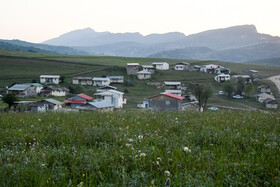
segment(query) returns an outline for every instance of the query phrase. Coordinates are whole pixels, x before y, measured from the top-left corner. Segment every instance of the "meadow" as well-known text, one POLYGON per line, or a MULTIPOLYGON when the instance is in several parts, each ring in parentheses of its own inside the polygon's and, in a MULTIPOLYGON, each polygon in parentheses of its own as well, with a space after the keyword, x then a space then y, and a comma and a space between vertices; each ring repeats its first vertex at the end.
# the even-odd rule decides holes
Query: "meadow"
POLYGON ((280 125, 279 113, 240 112, 224 111, 222 112, 190 113, 152 113, 144 112, 90 113, 69 113, 21 114, 10 113, 6 114, 0 113, 0 186, 74 186, 78 185, 93 186, 164 186, 169 177, 172 186, 280 186, 280 125))

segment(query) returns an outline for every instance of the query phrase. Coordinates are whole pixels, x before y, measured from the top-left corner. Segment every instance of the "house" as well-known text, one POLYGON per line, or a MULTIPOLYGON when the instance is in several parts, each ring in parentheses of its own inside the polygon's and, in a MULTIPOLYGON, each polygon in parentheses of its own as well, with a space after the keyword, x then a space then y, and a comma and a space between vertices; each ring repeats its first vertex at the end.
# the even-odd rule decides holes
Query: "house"
POLYGON ((23 84, 29 85, 33 85, 35 88, 37 94, 41 94, 40 93, 43 88, 43 85, 42 85, 38 83, 25 83, 23 84))
POLYGON ((126 68, 127 71, 127 75, 137 75, 137 73, 139 70, 139 63, 127 63, 126 68))
POLYGON ((178 64, 177 62, 174 68, 174 70, 185 71, 189 71, 190 69, 190 64, 185 62, 179 62, 178 64))
POLYGON ((222 67, 220 67, 215 69, 214 68, 214 73, 217 74, 230 74, 230 69, 222 67))
POLYGON ((191 66, 190 70, 194 72, 200 72, 201 66, 196 65, 192 65, 194 66, 191 66))
POLYGON ((154 96, 149 97, 145 99, 150 110, 155 111, 181 111, 182 109, 182 100, 185 98, 174 94, 168 93, 161 93, 161 94, 154 96))
POLYGON ((278 103, 275 99, 271 99, 269 98, 263 101, 263 102, 266 108, 275 109, 279 108, 278 107, 278 103))
POLYGON ((124 94, 125 93, 114 90, 109 90, 107 91, 94 94, 95 95, 97 99, 94 101, 99 101, 97 102, 103 101, 111 104, 115 107, 113 108, 123 108, 123 104, 126 102, 123 96, 124 94))
POLYGON ((148 71, 143 70, 138 72, 137 73, 137 78, 140 79, 150 79, 152 74, 152 73, 148 71))
POLYGON ((67 96, 69 93, 69 89, 68 89, 64 87, 57 87, 50 86, 43 88, 41 91, 40 95, 44 97, 52 96, 56 96, 58 97, 63 96, 67 96))
POLYGON ((219 68, 221 66, 213 64, 208 64, 210 65, 205 65, 200 68, 200 71, 206 73, 214 73, 215 69, 219 68))
POLYGON ((28 97, 37 96, 36 89, 36 87, 32 85, 24 84, 16 84, 12 86, 13 87, 8 88, 8 93, 12 93, 18 96, 19 97, 28 97))
POLYGON ((60 75, 41 75, 40 78, 40 83, 43 84, 59 84, 60 82, 60 75))
POLYGON ((65 100, 64 102, 66 105, 66 106, 72 107, 70 108, 74 108, 81 105, 85 105, 87 103, 92 101, 93 99, 93 98, 85 94, 79 94, 76 96, 72 97, 65 100))
POLYGON ((94 102, 89 102, 84 105, 77 106, 76 109, 80 110, 81 111, 90 111, 107 112, 112 112, 114 107, 113 104, 109 103, 105 101, 96 102, 98 101, 94 102))
POLYGON ((110 79, 110 83, 124 83, 124 76, 108 76, 106 77, 110 79))
POLYGON ((54 99, 44 99, 44 100, 32 103, 29 104, 29 107, 30 111, 37 112, 55 111, 57 111, 61 109, 63 104, 63 103, 54 99))
POLYGON ((73 77, 73 84, 89 85, 92 85, 93 83, 93 79, 92 81, 93 77, 73 77))
POLYGON ((117 88, 109 85, 107 86, 100 87, 96 89, 96 92, 102 92, 110 90, 117 90, 117 88))
POLYGON ((168 70, 169 68, 169 64, 166 62, 153 62, 152 65, 156 68, 154 69, 161 70, 168 70))
POLYGON ((245 83, 251 83, 252 82, 252 78, 248 75, 233 75, 232 78, 233 80, 237 80, 239 78, 243 78, 245 81, 245 83))
POLYGON ((143 71, 147 71, 152 73, 153 75, 155 72, 155 67, 151 65, 143 65, 142 68, 143 71))
POLYGON ((108 86, 110 83, 110 79, 108 78, 99 77, 95 77, 91 80, 93 80, 93 86, 108 86))
POLYGON ((271 94, 271 89, 269 85, 262 85, 258 87, 259 92, 264 93, 271 94))
POLYGON ((176 82, 164 81, 164 88, 165 92, 166 92, 174 94, 181 96, 182 94, 182 89, 181 82, 176 82))
POLYGON ((256 77, 259 73, 259 71, 255 70, 245 70, 247 71, 243 71, 242 74, 247 75, 249 75, 251 77, 256 77))
POLYGON ((260 101, 258 102, 263 103, 266 99, 270 99, 275 100, 275 97, 272 95, 265 93, 261 93, 256 96, 257 101, 260 101))
POLYGON ((220 74, 214 77, 215 81, 220 82, 224 82, 228 80, 230 80, 230 75, 226 74, 220 74))

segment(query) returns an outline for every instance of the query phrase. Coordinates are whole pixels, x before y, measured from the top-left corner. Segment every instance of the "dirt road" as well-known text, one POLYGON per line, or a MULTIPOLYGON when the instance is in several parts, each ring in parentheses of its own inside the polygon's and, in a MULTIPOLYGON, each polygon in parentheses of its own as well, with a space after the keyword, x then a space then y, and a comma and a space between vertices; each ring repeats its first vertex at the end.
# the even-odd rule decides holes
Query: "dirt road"
POLYGON ((280 92, 280 75, 276 75, 278 76, 273 76, 266 79, 272 81, 276 86, 278 88, 279 94, 280 92))

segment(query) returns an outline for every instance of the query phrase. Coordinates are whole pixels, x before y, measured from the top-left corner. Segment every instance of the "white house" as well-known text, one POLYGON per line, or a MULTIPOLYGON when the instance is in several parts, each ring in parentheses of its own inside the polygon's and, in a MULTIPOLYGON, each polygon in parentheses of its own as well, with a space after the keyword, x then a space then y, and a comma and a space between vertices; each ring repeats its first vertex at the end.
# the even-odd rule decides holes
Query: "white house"
POLYGON ((154 69, 161 70, 168 70, 169 68, 169 64, 166 62, 153 62, 152 65, 156 68, 154 69))
POLYGON ((8 88, 8 93, 12 93, 17 95, 19 97, 26 97, 37 96, 36 89, 37 88, 32 85, 24 84, 16 84, 12 86, 13 87, 8 88))
POLYGON ((59 84, 60 80, 60 75, 41 75, 40 78, 40 83, 43 84, 59 84))
POLYGON ((47 86, 49 87, 44 87, 46 88, 42 89, 40 94, 45 97, 52 96, 59 96, 57 97, 67 96, 69 93, 69 89, 68 89, 64 87, 59 87, 47 86))
POLYGON ((230 80, 230 75, 226 74, 222 74, 218 75, 214 77, 215 81, 220 82, 224 82, 228 80, 230 80))
POLYGON ((143 71, 147 71, 152 73, 153 75, 155 72, 155 67, 151 65, 142 65, 142 67, 143 71))
POLYGON ((174 82, 168 81, 164 81, 164 85, 165 93, 170 93, 175 94, 180 96, 182 95, 182 91, 181 82, 174 82))
POLYGON ((174 68, 174 70, 185 71, 191 70, 190 69, 190 64, 185 62, 180 62, 176 64, 174 68))
POLYGON ((110 83, 110 78, 96 77, 95 77, 91 80, 93 80, 93 86, 108 86, 110 83))
POLYGON ((124 76, 108 76, 106 77, 110 79, 110 83, 123 83, 124 81, 124 76))
POLYGON ((138 72, 137 73, 137 78, 140 79, 150 79, 152 74, 152 73, 148 71, 143 70, 138 72))
POLYGON ((123 98, 124 93, 122 92, 121 92, 114 90, 109 90, 107 91, 94 94, 97 98, 97 100, 94 100, 100 102, 100 101, 104 101, 104 102, 112 104, 114 107, 115 108, 122 108, 124 103, 124 96, 123 98))
POLYGON ((208 64, 210 65, 205 65, 200 68, 200 71, 206 73, 214 73, 215 69, 220 68, 220 66, 218 65, 212 64, 208 64))

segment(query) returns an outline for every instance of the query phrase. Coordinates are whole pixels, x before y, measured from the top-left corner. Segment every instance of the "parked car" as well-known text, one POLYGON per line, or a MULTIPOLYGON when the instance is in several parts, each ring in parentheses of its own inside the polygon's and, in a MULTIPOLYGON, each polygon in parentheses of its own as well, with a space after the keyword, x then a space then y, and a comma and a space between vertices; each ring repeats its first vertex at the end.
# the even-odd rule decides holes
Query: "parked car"
POLYGON ((222 91, 219 91, 218 93, 219 95, 223 95, 226 94, 222 91))
POLYGON ((217 111, 219 109, 216 107, 209 107, 208 109, 213 111, 217 111))
POLYGON ((137 104, 137 108, 144 108, 143 104, 137 104))
POLYGON ((234 95, 233 98, 236 99, 243 99, 243 96, 238 95, 234 95))

